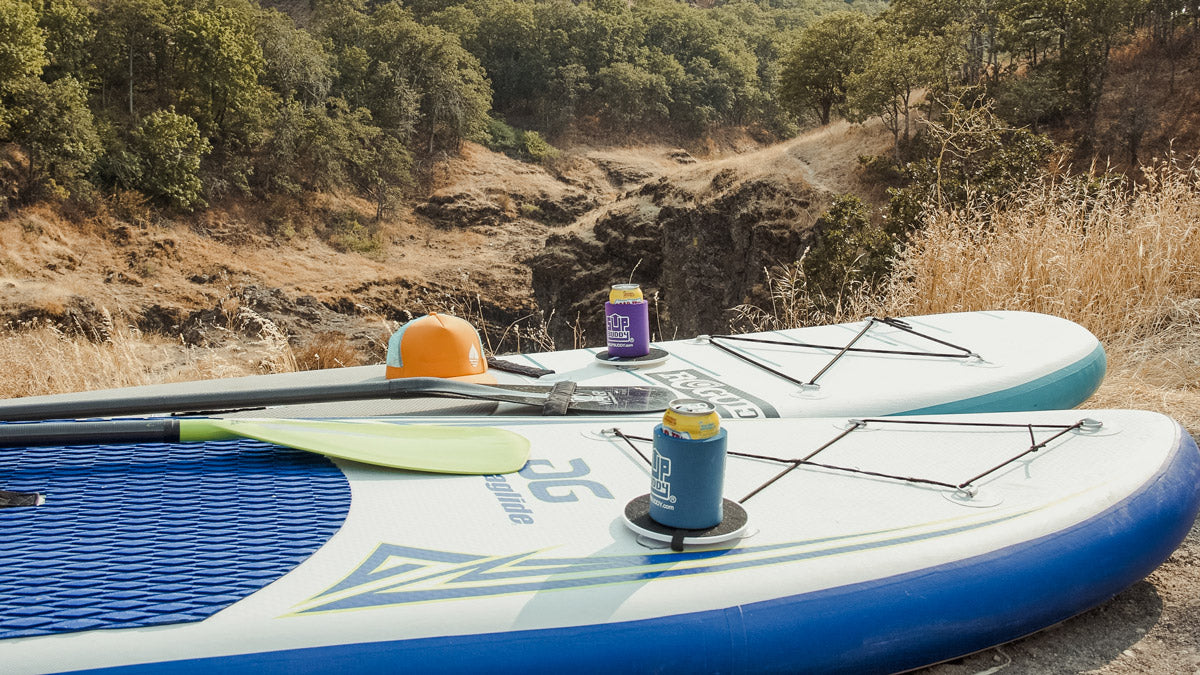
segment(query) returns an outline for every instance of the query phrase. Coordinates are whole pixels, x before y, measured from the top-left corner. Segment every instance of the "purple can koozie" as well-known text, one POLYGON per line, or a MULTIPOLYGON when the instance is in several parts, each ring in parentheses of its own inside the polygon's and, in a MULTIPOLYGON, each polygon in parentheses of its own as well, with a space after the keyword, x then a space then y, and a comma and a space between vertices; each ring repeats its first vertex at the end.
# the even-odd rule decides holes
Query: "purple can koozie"
POLYGON ((650 350, 648 310, 648 302, 643 300, 635 302, 614 303, 605 302, 607 348, 610 355, 621 358, 634 358, 647 355, 650 350))

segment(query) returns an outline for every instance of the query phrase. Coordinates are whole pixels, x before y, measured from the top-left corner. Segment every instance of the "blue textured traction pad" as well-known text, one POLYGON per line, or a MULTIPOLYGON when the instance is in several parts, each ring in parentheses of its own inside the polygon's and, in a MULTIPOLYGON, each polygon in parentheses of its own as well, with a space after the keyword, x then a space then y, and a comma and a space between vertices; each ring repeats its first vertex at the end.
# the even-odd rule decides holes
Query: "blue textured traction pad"
POLYGON ((347 478, 327 458, 255 441, 242 440, 200 443, 0 449, 0 488, 46 494, 44 506, 0 509, 0 639, 94 629, 139 627, 201 620, 278 579, 316 551, 343 523, 351 501, 347 478))

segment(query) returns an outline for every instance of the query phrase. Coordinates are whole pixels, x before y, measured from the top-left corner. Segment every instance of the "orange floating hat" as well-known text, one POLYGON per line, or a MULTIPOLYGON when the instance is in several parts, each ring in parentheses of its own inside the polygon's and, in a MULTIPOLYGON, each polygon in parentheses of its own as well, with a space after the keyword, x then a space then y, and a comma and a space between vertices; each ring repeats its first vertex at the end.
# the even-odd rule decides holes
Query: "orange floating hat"
POLYGON ((386 374, 387 379, 414 377, 437 377, 493 384, 497 381, 490 375, 478 332, 469 322, 454 316, 431 313, 403 324, 391 337, 388 348, 386 374))

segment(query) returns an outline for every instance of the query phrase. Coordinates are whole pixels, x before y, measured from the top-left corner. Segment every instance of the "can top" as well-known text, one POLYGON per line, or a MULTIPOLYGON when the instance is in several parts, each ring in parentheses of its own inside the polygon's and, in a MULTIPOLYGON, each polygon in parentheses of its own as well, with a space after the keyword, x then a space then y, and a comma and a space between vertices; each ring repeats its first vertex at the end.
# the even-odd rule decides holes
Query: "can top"
POLYGON ((683 399, 675 399, 669 403, 669 410, 682 415, 695 416, 703 416, 715 412, 716 408, 713 403, 699 399, 685 398, 683 399))
POLYGON ((643 300, 643 294, 640 288, 640 284, 630 283, 612 284, 609 296, 609 301, 614 303, 629 302, 638 302, 643 300))

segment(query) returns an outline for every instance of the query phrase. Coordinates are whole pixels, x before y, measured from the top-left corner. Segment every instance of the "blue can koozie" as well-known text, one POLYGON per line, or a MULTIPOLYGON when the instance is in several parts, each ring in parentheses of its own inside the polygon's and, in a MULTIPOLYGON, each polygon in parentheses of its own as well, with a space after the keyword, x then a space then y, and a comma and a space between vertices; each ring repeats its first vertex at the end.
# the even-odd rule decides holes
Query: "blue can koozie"
POLYGON ((611 356, 623 358, 633 358, 645 356, 650 352, 648 303, 644 300, 633 302, 617 303, 605 302, 607 350, 611 356))
POLYGON ((653 462, 649 514, 653 520, 664 526, 683 529, 707 529, 720 524, 723 518, 723 492, 727 431, 722 428, 711 438, 691 439, 674 437, 664 432, 661 424, 655 427, 653 437, 653 462))

